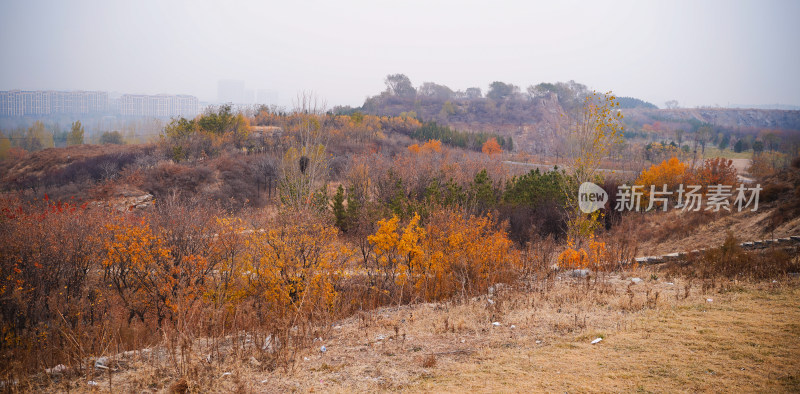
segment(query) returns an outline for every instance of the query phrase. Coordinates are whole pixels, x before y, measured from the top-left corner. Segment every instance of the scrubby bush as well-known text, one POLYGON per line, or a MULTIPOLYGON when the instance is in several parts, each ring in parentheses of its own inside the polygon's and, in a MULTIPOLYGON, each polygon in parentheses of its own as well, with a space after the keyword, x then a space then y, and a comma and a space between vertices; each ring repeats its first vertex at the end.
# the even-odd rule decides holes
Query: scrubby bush
POLYGON ((203 186, 209 183, 213 176, 213 170, 205 166, 191 166, 179 164, 168 163, 162 163, 147 172, 143 177, 143 181, 142 188, 151 193, 158 199, 165 197, 175 192, 179 192, 184 195, 192 195, 199 192, 203 186))
POLYGON ((80 206, 47 200, 29 204, 18 200, 3 198, 0 202, 0 274, 3 279, 0 291, 0 376, 6 376, 16 369, 28 370, 54 365, 76 355, 75 350, 100 352, 103 319, 108 307, 103 298, 102 288, 97 281, 96 261, 101 257, 101 230, 106 218, 102 212, 87 209, 86 203, 80 206), (71 340, 88 340, 83 349, 76 349, 71 340), (77 338, 66 338, 62 333, 75 333, 77 338))
POLYGON ((685 262, 674 264, 667 268, 671 273, 706 279, 724 278, 742 280, 759 280, 779 277, 789 273, 800 271, 800 261, 797 256, 790 255, 784 250, 771 248, 762 250, 746 251, 739 246, 739 242, 730 232, 722 246, 708 250, 703 253, 696 253, 690 256, 685 262))
POLYGON ((572 241, 568 242, 568 247, 558 257, 558 264, 560 268, 567 269, 589 269, 593 271, 608 271, 618 268, 614 261, 612 261, 610 252, 607 248, 606 243, 595 239, 594 237, 590 237, 583 246, 575 245, 572 241))
POLYGON ((440 209, 431 215, 427 225, 421 226, 419 215, 415 215, 403 226, 397 216, 378 222, 378 231, 368 239, 375 246, 374 255, 367 266, 371 282, 380 292, 386 291, 390 299, 429 301, 442 299, 454 296, 469 296, 485 291, 493 283, 513 281, 521 272, 521 257, 504 231, 495 229, 490 217, 464 217, 455 212, 440 209))
POLYGON ((761 179, 773 174, 781 168, 786 167, 789 163, 788 156, 782 153, 769 151, 770 152, 762 152, 758 154, 754 154, 750 166, 747 170, 750 175, 756 178, 761 179))
POLYGON ((733 165, 733 161, 729 159, 719 158, 705 159, 702 164, 690 173, 687 180, 688 184, 705 186, 714 185, 728 185, 732 186, 736 184, 738 174, 736 169, 733 165))
POLYGON ((103 132, 99 139, 100 144, 114 144, 121 145, 125 143, 123 135, 118 131, 112 131, 110 132, 103 132))

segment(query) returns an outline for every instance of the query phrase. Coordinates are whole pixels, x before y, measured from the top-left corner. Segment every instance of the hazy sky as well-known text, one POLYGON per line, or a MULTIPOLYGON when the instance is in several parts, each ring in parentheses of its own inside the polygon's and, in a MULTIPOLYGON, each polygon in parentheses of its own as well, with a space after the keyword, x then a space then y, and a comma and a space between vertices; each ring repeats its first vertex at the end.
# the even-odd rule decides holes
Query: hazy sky
POLYGON ((523 88, 535 83, 575 80, 598 90, 641 98, 662 106, 666 100, 677 99, 683 106, 780 103, 800 106, 800 1, 518 1, 366 1, 360 2, 298 1, 31 1, 1 0, 0 5, 0 90, 16 89, 103 90, 131 93, 191 93, 202 100, 215 101, 219 79, 245 80, 247 88, 276 90, 285 106, 301 90, 313 90, 330 105, 362 105, 364 98, 384 90, 383 78, 390 73, 406 73, 416 86, 427 81, 445 84, 456 90, 478 85, 485 92, 489 83, 496 80, 513 83, 523 88))

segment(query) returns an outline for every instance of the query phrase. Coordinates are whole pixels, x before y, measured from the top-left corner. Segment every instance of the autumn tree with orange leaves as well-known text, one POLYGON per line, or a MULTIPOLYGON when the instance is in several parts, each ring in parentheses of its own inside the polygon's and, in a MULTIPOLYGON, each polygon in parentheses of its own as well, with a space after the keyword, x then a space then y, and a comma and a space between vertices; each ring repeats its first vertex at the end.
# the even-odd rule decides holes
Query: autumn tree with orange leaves
POLYGON ((481 150, 485 154, 492 156, 492 155, 502 153, 502 149, 498 142, 497 142, 496 138, 492 137, 486 141, 483 145, 481 150))
POLYGON ((665 186, 667 191, 671 191, 686 180, 689 165, 680 161, 677 157, 673 157, 668 160, 663 161, 657 165, 653 165, 649 168, 643 171, 634 184, 643 186, 642 193, 643 191, 644 201, 649 201, 652 186, 656 192, 663 192, 665 186))
POLYGON ((594 236, 591 236, 584 246, 580 247, 576 246, 572 241, 568 242, 568 247, 558 257, 558 266, 563 269, 589 269, 593 271, 607 271, 615 267, 611 258, 611 254, 607 248, 606 243, 596 240, 594 236))
POLYGON ((417 144, 413 144, 408 147, 408 150, 412 153, 416 154, 437 153, 442 153, 442 145, 441 141, 431 139, 426 142, 421 146, 417 144))

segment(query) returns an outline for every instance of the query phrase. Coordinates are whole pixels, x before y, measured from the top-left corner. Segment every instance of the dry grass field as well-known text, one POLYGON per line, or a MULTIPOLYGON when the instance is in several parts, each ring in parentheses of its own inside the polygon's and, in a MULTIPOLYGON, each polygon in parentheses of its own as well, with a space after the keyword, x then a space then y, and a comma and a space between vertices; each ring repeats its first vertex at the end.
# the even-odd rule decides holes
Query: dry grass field
POLYGON ((626 391, 663 392, 690 391, 751 391, 790 392, 800 390, 800 282, 792 275, 767 282, 747 283, 724 280, 690 281, 648 268, 596 278, 572 278, 562 274, 514 287, 502 286, 492 293, 462 302, 432 303, 385 308, 356 315, 321 331, 313 346, 296 355, 291 368, 268 371, 259 360, 260 351, 244 338, 212 346, 200 339, 191 347, 188 367, 176 365, 171 356, 158 349, 111 357, 112 375, 99 368, 90 384, 86 377, 54 376, 41 387, 48 391, 178 392, 342 392, 365 391, 455 392, 593 392, 626 391), (187 378, 179 378, 178 368, 188 369, 187 378))

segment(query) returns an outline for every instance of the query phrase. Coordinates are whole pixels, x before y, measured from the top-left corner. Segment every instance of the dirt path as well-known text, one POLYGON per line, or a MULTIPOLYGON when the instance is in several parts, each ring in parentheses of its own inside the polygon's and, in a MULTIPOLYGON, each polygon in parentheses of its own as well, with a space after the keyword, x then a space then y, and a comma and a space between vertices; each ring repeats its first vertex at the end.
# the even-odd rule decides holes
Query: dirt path
POLYGON ((732 159, 731 159, 733 163, 732 162, 733 165, 736 169, 739 174, 746 174, 748 169, 751 164, 751 159, 747 159, 736 158, 732 159))

